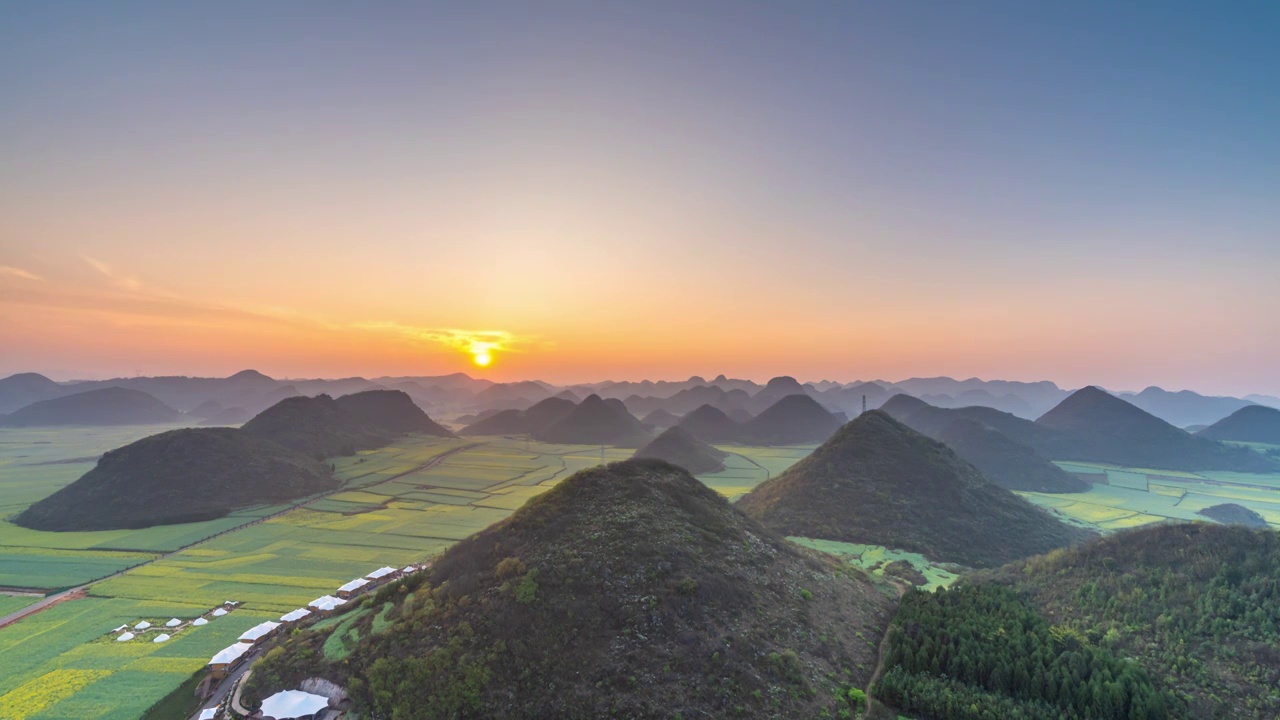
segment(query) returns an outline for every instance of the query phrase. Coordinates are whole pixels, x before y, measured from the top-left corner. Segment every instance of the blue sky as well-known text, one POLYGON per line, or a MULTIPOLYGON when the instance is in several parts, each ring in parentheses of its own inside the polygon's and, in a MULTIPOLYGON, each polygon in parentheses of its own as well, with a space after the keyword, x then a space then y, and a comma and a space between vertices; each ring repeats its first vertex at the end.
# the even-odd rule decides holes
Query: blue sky
MULTIPOLYGON (((951 374, 1055 379, 1063 383, 1278 391, 1280 262, 1280 3, 864 3, 207 3, 31 3, 0 4, 0 217, 0 266, 84 289, 87 256, 141 288, 195 305, 297 315, 323 327, 392 322, 406 327, 496 329, 541 340, 505 371, 576 378, 737 370, 740 374, 857 377, 951 374), (658 328, 669 338, 647 351, 640 341, 658 328)), ((72 318, 86 306, 11 272, 0 287, 0 326, 23 341, 13 368, 95 373, 140 363, 72 318), (100 363, 65 359, 76 346, 100 363)), ((207 362, 208 350, 155 340, 154 368, 237 366, 252 361, 253 336, 228 330, 217 342, 246 351, 207 362)), ((279 348, 266 358, 284 372, 377 372, 378 355, 313 361, 279 348)), ((156 328, 155 320, 114 316, 118 329, 156 328)))

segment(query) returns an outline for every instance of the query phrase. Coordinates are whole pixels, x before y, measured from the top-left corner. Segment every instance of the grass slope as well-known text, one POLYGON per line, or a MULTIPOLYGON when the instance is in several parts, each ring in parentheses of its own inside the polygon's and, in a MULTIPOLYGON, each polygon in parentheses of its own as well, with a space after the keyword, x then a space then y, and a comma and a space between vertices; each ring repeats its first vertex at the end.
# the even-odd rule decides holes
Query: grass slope
POLYGON ((180 413, 145 392, 117 387, 107 387, 36 402, 0 418, 0 426, 21 427, 54 426, 139 425, 175 422, 181 418, 180 413))
POLYGON ((1280 444, 1280 410, 1258 405, 1252 405, 1239 410, 1197 433, 1197 437, 1221 441, 1253 442, 1271 444, 1280 444))

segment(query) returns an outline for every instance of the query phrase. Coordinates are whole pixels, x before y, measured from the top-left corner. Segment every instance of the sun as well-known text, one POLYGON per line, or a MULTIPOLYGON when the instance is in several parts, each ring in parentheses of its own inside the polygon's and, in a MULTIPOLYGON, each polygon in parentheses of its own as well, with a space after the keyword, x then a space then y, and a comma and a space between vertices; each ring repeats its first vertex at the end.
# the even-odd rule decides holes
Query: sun
POLYGON ((469 349, 472 355, 472 361, 478 367, 488 367, 492 362, 493 358, 492 354, 495 344, 485 342, 473 341, 469 349))

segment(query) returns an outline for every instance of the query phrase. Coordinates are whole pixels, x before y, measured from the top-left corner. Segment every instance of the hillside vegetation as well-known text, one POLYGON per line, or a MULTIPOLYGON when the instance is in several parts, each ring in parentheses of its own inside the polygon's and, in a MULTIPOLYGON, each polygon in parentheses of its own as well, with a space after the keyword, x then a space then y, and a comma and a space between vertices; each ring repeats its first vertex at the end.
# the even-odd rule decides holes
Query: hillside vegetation
POLYGON ((619 400, 605 400, 594 394, 589 396, 558 420, 543 429, 534 432, 534 437, 541 441, 562 444, 608 445, 623 447, 639 447, 647 443, 652 437, 648 428, 626 410, 625 406, 619 400))
POLYGON ((96 466, 81 478, 29 507, 14 519, 14 523, 37 530, 82 531, 145 527, 212 519, 241 507, 286 502, 303 496, 335 489, 338 483, 323 463, 232 428, 194 428, 175 430, 151 436, 102 455, 96 466))
POLYGON ((980 579, 1013 588, 1041 614, 1091 646, 1105 647, 1122 656, 1136 658, 1151 675, 1169 688, 1177 702, 1171 713, 1174 717, 1243 720, 1272 720, 1280 715, 1280 574, 1280 535, 1272 531, 1202 523, 1153 526, 1112 535, 1079 547, 1020 562, 980 579))
POLYGON ((361 715, 402 718, 807 718, 848 716, 874 668, 877 640, 888 620, 891 602, 860 575, 790 544, 736 510, 686 472, 664 462, 631 460, 577 473, 498 524, 446 551, 430 570, 382 591, 370 603, 385 620, 366 616, 353 621, 358 641, 344 660, 325 660, 326 630, 286 638, 254 669, 249 701, 317 674, 345 684, 361 715))
POLYGON ((879 545, 921 553, 929 558, 976 567, 990 567, 1077 542, 1091 534, 1066 525, 1006 489, 996 486, 947 447, 901 424, 882 411, 870 411, 847 424, 809 456, 778 476, 761 484, 737 502, 744 511, 784 535, 879 545))
POLYGON ((290 397, 280 401, 243 425, 243 431, 258 438, 271 441, 318 459, 342 455, 350 455, 359 450, 375 448, 386 444, 397 435, 412 432, 448 437, 453 434, 431 420, 403 391, 373 390, 348 395, 335 400, 327 395, 290 397))

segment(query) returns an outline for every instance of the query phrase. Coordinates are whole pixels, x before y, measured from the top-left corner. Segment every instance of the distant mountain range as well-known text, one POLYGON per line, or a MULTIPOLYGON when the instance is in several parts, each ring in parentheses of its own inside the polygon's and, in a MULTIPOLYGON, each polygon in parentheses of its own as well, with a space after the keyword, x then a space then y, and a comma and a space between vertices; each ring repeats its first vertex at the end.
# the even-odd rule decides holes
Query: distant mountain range
MULTIPOLYGON (((787 395, 804 394, 828 409, 852 417, 867 409, 877 409, 895 395, 911 395, 939 408, 989 407, 1030 421, 1040 417, 1072 393, 1049 381, 1027 382, 936 377, 894 381, 878 380, 843 383, 828 380, 806 383, 785 375, 763 384, 721 375, 709 380, 698 375, 682 381, 612 381, 564 386, 534 380, 498 383, 465 375, 357 377, 333 379, 277 379, 249 369, 225 378, 172 376, 123 378, 58 383, 38 373, 23 373, 0 379, 0 414, 11 413, 32 404, 90 390, 116 387, 144 392, 181 413, 187 420, 212 424, 238 424, 288 396, 327 394, 336 397, 366 390, 386 389, 403 391, 422 409, 447 417, 477 415, 489 410, 524 410, 548 398, 559 397, 576 403, 590 395, 622 401, 633 416, 644 417, 660 409, 678 417, 709 404, 742 423, 787 395)), ((1114 392, 1134 405, 1177 427, 1208 426, 1244 407, 1257 404, 1280 409, 1280 398, 1264 395, 1249 395, 1243 398, 1207 396, 1187 390, 1171 391, 1151 386, 1140 392, 1114 392)))

